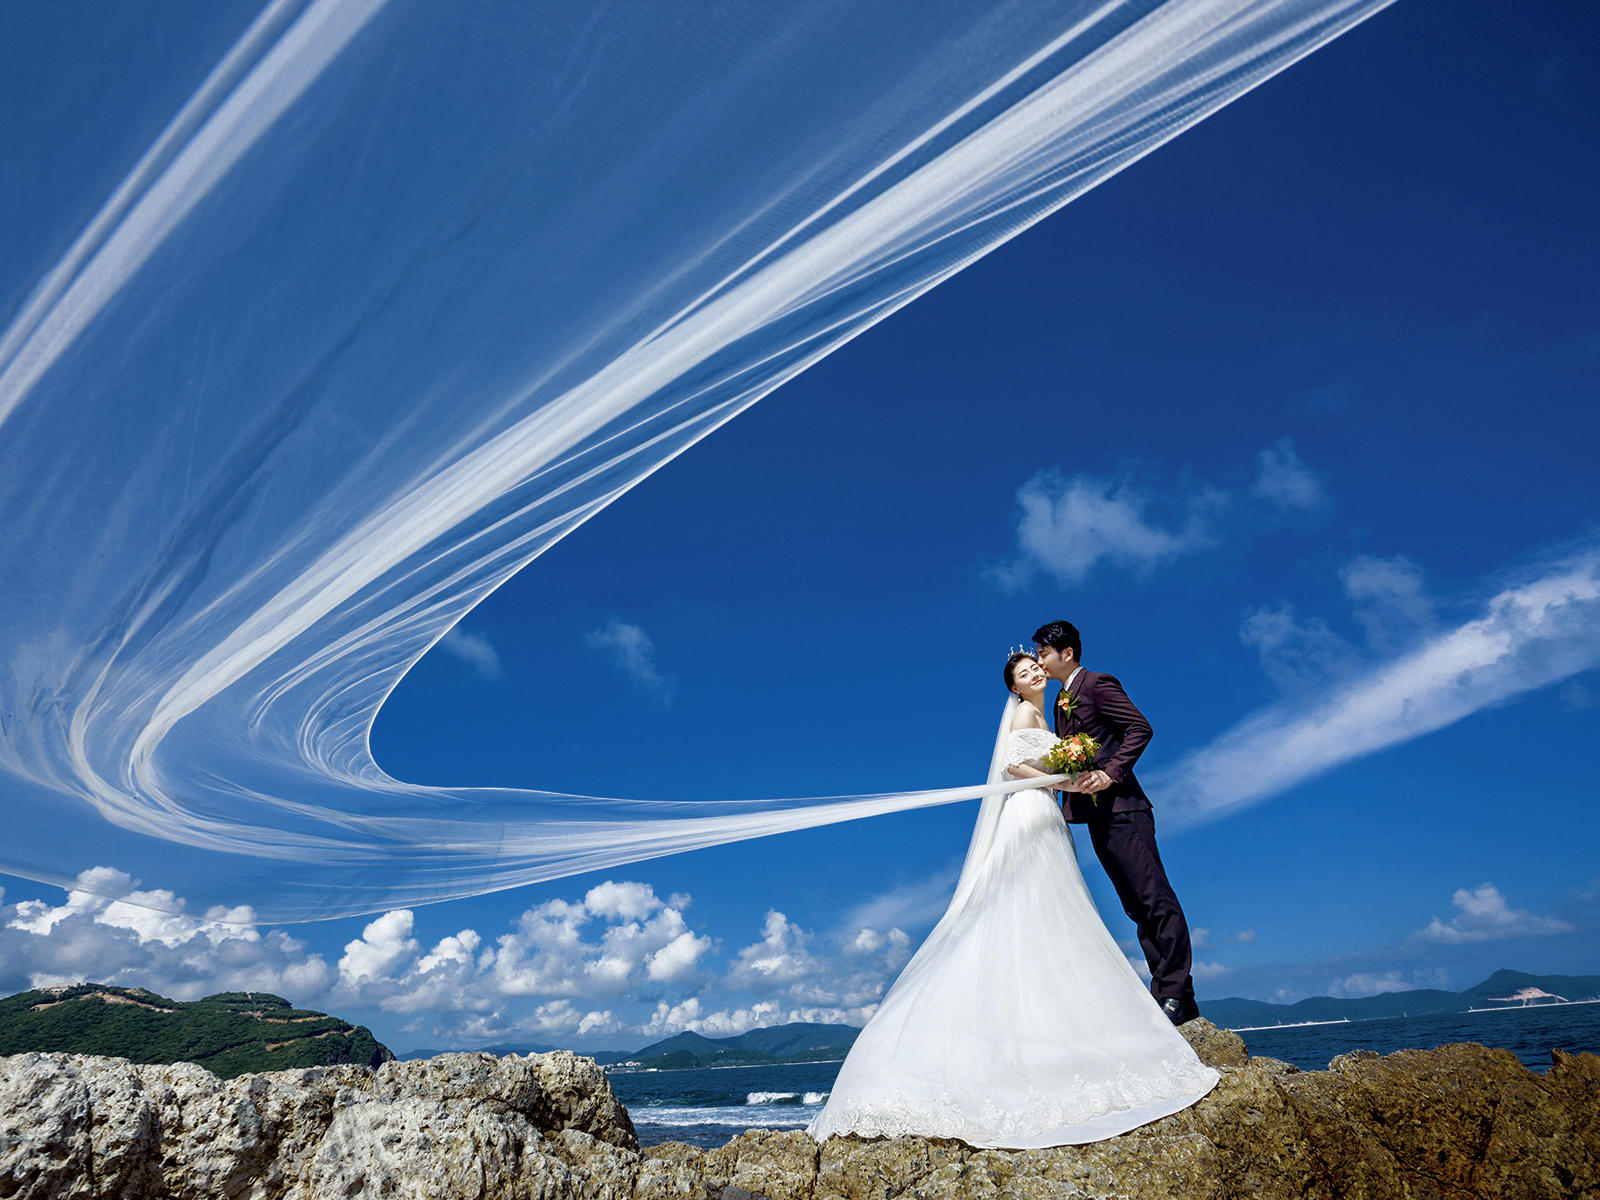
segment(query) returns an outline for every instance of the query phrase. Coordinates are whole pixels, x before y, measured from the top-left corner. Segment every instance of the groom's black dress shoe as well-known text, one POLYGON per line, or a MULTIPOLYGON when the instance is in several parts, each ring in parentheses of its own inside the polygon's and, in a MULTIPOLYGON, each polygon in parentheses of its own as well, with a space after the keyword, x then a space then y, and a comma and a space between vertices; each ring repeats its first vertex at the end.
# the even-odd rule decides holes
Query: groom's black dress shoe
POLYGON ((1175 1026, 1180 1026, 1189 1021, 1197 1018, 1199 1014, 1197 1005, 1192 1001, 1185 1001, 1176 997, 1170 997, 1161 1003, 1161 1010, 1175 1026))

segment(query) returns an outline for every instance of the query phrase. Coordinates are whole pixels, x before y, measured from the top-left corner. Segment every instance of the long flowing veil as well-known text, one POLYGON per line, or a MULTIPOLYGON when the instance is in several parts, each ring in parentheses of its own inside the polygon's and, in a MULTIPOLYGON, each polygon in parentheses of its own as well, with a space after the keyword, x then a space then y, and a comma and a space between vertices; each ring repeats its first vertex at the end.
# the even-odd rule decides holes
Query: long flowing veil
POLYGON ((526 0, 430 5, 411 0, 285 0, 176 6, 142 0, 115 25, 72 19, 70 6, 32 5, 47 33, 34 48, 0 39, 0 68, 31 58, 7 98, 6 169, 28 183, 0 250, 0 804, 7 824, 0 871, 70 887, 99 865, 142 876, 149 891, 276 921, 329 917, 461 897, 731 841, 986 795, 973 854, 1014 780, 903 795, 660 803, 517 788, 427 787, 391 778, 370 754, 372 722, 405 673, 484 597, 635 485, 806 368, 986 253, 1388 4, 1390 0, 1095 0, 773 5, 655 0, 608 6, 526 0))
MULTIPOLYGON (((997 826, 1010 791, 998 791, 986 795, 981 802, 968 848, 957 882, 954 895, 959 898, 969 891, 976 873, 992 847, 997 826)), ((986 777, 986 785, 1000 785, 1009 781, 1005 773, 1005 756, 1011 720, 1022 701, 1014 695, 1008 698, 1001 716, 986 777)))

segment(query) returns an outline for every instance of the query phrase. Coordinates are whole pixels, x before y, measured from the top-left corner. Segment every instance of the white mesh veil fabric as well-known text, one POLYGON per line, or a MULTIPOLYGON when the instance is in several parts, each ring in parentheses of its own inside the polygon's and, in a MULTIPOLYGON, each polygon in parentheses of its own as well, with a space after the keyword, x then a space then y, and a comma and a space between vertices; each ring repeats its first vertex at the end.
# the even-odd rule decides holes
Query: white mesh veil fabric
MULTIPOLYGON (((999 788, 1012 781, 1006 773, 1009 732, 1013 715, 1021 700, 1013 694, 1003 707, 985 783, 990 789, 981 802, 968 848, 957 882, 954 895, 959 897, 971 888, 978 870, 992 847, 1004 803, 1009 793, 999 788)), ((1026 782, 1037 784, 1037 779, 1026 782)))
MULTIPOLYGON (((441 6, 413 0, 275 0, 253 13, 239 3, 193 4, 155 76, 117 84, 126 43, 91 21, 55 31, 51 52, 71 64, 38 93, 18 87, 2 145, 10 173, 29 181, 0 268, 0 796, 9 826, 0 871, 61 884, 91 864, 141 862, 200 903, 251 904, 264 920, 327 917, 460 896, 717 843, 988 794, 1017 782, 895 796, 660 804, 529 791, 415 787, 389 777, 371 760, 366 733, 406 669, 485 595, 630 487, 816 360, 1022 229, 1386 4, 1387 0, 1157 0, 857 5, 479 3, 441 6), (105 161, 52 132, 66 100, 93 115, 105 161)), ((123 32, 171 11, 148 0, 118 7, 123 32)))

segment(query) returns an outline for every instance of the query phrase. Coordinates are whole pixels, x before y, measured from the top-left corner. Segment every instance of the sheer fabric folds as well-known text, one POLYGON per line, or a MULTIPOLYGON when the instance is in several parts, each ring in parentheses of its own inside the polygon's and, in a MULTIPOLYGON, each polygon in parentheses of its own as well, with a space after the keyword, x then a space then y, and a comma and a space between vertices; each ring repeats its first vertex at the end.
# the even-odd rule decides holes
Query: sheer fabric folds
POLYGON ((326 917, 461 896, 667 853, 982 794, 984 787, 896 796, 666 805, 515 790, 420 788, 386 776, 368 754, 367 730, 404 671, 484 596, 633 485, 818 359, 998 244, 1383 6, 1388 0, 1213 0, 795 5, 298 0, 180 5, 134 0, 106 21, 74 21, 59 5, 27 10, 38 53, 16 55, 3 146, 11 177, 27 180, 0 261, 0 789, 8 827, 0 871, 65 884, 90 865, 116 865, 203 903, 250 904, 263 920, 326 917))
MULTIPOLYGON (((1048 793, 1029 788, 984 803, 969 855, 951 905, 880 1004, 843 1063, 826 1106, 807 1129, 818 1139, 847 1132, 869 1137, 913 1134, 960 1139, 976 1146, 1020 1149, 1089 1142, 1111 1137, 1190 1106, 1217 1084, 1218 1072, 1204 1065, 1158 1007, 1097 914, 1078 865, 1071 831, 1048 793)), ((1010 734, 1002 766, 1034 759, 1056 741, 1047 731, 1026 729, 1010 734)))

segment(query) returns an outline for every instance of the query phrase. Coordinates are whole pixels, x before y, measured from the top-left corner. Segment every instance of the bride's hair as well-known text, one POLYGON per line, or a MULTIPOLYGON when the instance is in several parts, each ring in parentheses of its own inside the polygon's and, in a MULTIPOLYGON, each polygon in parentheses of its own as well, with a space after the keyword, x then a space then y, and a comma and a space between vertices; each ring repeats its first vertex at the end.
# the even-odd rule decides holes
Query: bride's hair
POLYGON ((1024 651, 1012 653, 1006 662, 1004 669, 1004 679, 1007 690, 1012 692, 1014 683, 1014 671, 1018 663, 1025 659, 1032 661, 1037 661, 1031 653, 1024 651))
POLYGON ((1052 621, 1040 627, 1032 636, 1036 645, 1048 645, 1059 652, 1069 648, 1073 651, 1074 659, 1081 663, 1082 657, 1082 645, 1079 630, 1068 621, 1052 621))

